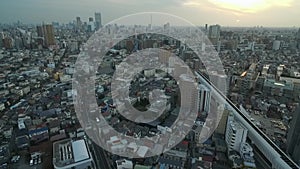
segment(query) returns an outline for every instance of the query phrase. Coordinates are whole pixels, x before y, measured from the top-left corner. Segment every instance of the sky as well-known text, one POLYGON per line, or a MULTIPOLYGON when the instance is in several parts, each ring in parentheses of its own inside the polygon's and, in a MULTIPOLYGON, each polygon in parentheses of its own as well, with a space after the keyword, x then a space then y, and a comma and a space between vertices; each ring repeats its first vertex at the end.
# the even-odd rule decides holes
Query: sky
POLYGON ((102 12, 102 19, 104 24, 123 16, 140 12, 162 12, 167 13, 181 17, 196 25, 213 24, 219 24, 223 26, 250 26, 281 27, 300 27, 300 0, 1 0, 0 5, 0 23, 10 23, 18 21, 25 23, 37 23, 57 21, 66 23, 75 20, 76 16, 80 16, 83 21, 87 21, 89 17, 93 17, 95 12, 102 12))

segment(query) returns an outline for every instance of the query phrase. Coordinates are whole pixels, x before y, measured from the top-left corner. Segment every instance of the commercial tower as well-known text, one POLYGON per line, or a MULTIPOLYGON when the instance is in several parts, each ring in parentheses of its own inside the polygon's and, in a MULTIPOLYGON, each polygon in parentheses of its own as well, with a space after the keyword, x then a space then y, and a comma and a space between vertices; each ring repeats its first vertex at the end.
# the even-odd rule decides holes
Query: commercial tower
POLYGON ((220 39, 221 26, 219 25, 213 25, 209 26, 209 28, 208 37, 211 42, 213 45, 217 45, 217 44, 220 39))
POLYGON ((102 27, 102 23, 101 14, 100 12, 96 12, 95 15, 95 22, 96 30, 97 30, 102 27))
POLYGON ((76 17, 76 25, 77 29, 80 29, 78 30, 82 29, 82 22, 80 17, 76 17))
POLYGON ((40 26, 37 26, 37 30, 38 36, 43 38, 44 39, 43 44, 45 47, 49 47, 56 44, 55 42, 54 29, 52 24, 44 24, 40 26))
POLYGON ((89 32, 93 32, 95 29, 95 23, 93 18, 91 17, 89 17, 89 18, 88 22, 89 20, 88 25, 88 30, 89 32))

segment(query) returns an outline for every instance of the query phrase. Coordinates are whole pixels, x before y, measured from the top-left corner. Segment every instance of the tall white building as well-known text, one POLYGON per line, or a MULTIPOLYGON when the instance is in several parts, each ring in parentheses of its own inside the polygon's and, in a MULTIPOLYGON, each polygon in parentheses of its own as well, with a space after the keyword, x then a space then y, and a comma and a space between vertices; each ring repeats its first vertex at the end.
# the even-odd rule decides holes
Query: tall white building
POLYGON ((95 25, 94 18, 90 17, 89 20, 87 27, 88 25, 88 31, 92 31, 91 32, 95 31, 95 25))
POLYGON ((182 74, 180 77, 179 86, 180 86, 181 98, 181 107, 189 109, 192 112, 197 112, 199 108, 199 99, 198 85, 195 80, 192 76, 186 74, 182 74))
POLYGON ((237 151, 238 153, 240 150, 241 144, 246 142, 247 135, 248 133, 248 129, 240 123, 236 121, 235 120, 232 114, 228 118, 226 131, 225 140, 227 144, 228 148, 228 149, 237 151))
POLYGON ((209 88, 202 84, 200 84, 199 87, 199 113, 202 113, 204 115, 208 113, 210 109, 211 92, 211 90, 209 88))
POLYGON ((226 95, 228 93, 229 85, 229 78, 227 78, 227 76, 223 73, 219 73, 215 71, 210 71, 209 74, 210 81, 212 82, 214 86, 215 86, 226 95))

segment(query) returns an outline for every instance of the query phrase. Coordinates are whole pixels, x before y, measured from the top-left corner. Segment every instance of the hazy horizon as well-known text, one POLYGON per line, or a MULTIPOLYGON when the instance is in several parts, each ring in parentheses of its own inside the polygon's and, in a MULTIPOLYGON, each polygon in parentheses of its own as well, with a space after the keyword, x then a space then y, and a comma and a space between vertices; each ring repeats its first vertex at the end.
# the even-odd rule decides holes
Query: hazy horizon
POLYGON ((271 27, 278 27, 287 28, 300 27, 300 1, 292 0, 246 0, 242 1, 236 0, 156 0, 149 1, 133 0, 50 0, 26 0, 26 2, 19 0, 3 0, 0 9, 0 23, 14 23, 20 20, 22 23, 37 24, 44 22, 53 22, 68 23, 73 21, 78 15, 82 21, 87 21, 89 17, 94 17, 94 12, 101 12, 103 25, 125 15, 142 12, 162 12, 167 13, 181 17, 196 25, 201 26, 205 24, 219 24, 225 27, 252 27, 256 26, 271 27))

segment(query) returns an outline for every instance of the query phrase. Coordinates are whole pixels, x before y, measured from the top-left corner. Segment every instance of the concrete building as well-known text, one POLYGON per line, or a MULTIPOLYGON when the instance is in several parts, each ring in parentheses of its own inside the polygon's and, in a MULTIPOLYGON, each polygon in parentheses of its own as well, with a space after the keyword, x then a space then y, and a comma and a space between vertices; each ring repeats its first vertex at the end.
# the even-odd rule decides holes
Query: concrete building
POLYGON ((296 109, 295 113, 294 111, 293 119, 290 125, 290 129, 288 130, 287 139, 287 152, 298 165, 300 164, 300 124, 299 126, 300 120, 300 107, 299 105, 296 109))
POLYGON ((55 39, 54 33, 54 29, 52 24, 42 24, 44 25, 37 26, 37 30, 38 36, 43 38, 43 45, 46 47, 50 47, 48 46, 54 45, 56 44, 55 39))
POLYGON ((43 25, 43 29, 45 42, 45 45, 48 47, 52 45, 55 45, 56 44, 55 39, 54 33, 54 29, 52 24, 46 24, 48 25, 43 25))
POLYGON ((229 110, 225 109, 223 112, 221 119, 219 122, 218 126, 215 131, 215 133, 216 133, 220 134, 225 135, 226 131, 227 122, 228 116, 230 112, 229 110))
POLYGON ((88 25, 88 30, 89 32, 93 32, 95 29, 95 23, 93 18, 91 17, 90 16, 88 24, 87 27, 88 25))
POLYGON ((86 169, 92 165, 92 159, 91 154, 85 141, 86 140, 77 140, 75 141, 70 139, 67 139, 53 143, 53 164, 55 169, 86 169))
POLYGON ((207 74, 209 74, 209 78, 210 80, 213 84, 215 86, 226 95, 228 93, 229 85, 229 78, 224 73, 220 73, 216 71, 212 71, 207 74))
POLYGON ((211 42, 213 45, 217 45, 217 44, 220 39, 221 26, 219 25, 213 25, 209 26, 209 28, 208 37, 211 42))
POLYGON ((240 86, 240 93, 245 96, 253 89, 255 88, 255 86, 257 79, 259 76, 256 70, 257 64, 253 63, 252 63, 249 68, 248 70, 241 74, 240 81, 239 80, 240 86))
POLYGON ((117 167, 117 169, 132 169, 133 168, 133 164, 132 161, 131 161, 124 159, 120 159, 122 160, 118 160, 116 161, 117 167))
POLYGON ((101 13, 100 12, 96 12, 95 15, 95 22, 96 30, 97 30, 102 27, 102 22, 101 13))
POLYGON ((210 108, 210 102, 211 98, 210 89, 204 85, 202 84, 200 84, 199 87, 199 113, 203 114, 201 115, 205 115, 209 112, 210 108))
POLYGON ((240 148, 241 144, 246 142, 246 140, 248 132, 247 128, 246 128, 240 123, 236 121, 232 115, 231 114, 228 118, 227 126, 226 131, 225 139, 228 146, 228 149, 231 150, 240 151, 240 148))
POLYGON ((300 49, 300 27, 296 35, 296 38, 298 49, 300 49))
POLYGON ((158 55, 159 61, 159 62, 165 65, 172 67, 175 65, 173 64, 169 64, 170 59, 171 55, 172 54, 168 51, 162 50, 164 51, 159 52, 159 57, 158 55))
POLYGON ((76 25, 77 29, 82 29, 82 22, 80 17, 76 17, 76 25))
POLYGON ((293 95, 294 89, 294 84, 293 82, 288 80, 284 81, 277 81, 274 79, 267 79, 264 81, 263 92, 266 95, 272 96, 282 103, 286 103, 294 99, 294 93, 293 95))
POLYGON ((179 77, 183 74, 187 74, 188 73, 188 69, 189 67, 188 66, 176 63, 174 65, 174 77, 177 78, 179 77))
POLYGON ((281 42, 279 40, 275 40, 273 43, 273 45, 272 49, 275 50, 279 50, 280 48, 280 46, 281 42))
POLYGON ((182 86, 181 91, 181 106, 184 108, 188 109, 192 112, 197 112, 199 109, 199 92, 197 88, 197 84, 195 80, 190 76, 186 74, 182 74, 180 77, 179 86, 182 86))
POLYGON ((5 37, 3 40, 3 44, 4 48, 8 49, 12 49, 14 45, 14 41, 13 38, 9 37, 5 37))
POLYGON ((254 158, 254 154, 253 149, 250 145, 251 144, 246 143, 242 143, 240 147, 240 152, 239 150, 241 157, 242 157, 244 162, 243 161, 244 167, 249 168, 256 168, 256 166, 254 158))

